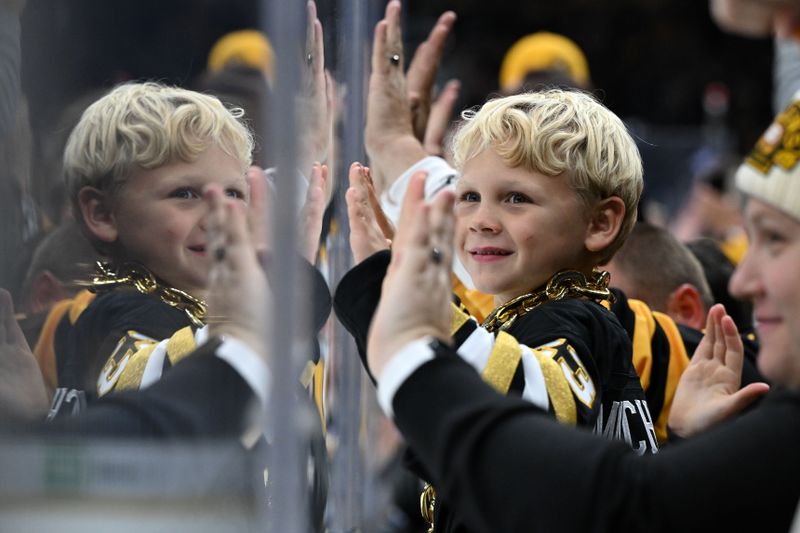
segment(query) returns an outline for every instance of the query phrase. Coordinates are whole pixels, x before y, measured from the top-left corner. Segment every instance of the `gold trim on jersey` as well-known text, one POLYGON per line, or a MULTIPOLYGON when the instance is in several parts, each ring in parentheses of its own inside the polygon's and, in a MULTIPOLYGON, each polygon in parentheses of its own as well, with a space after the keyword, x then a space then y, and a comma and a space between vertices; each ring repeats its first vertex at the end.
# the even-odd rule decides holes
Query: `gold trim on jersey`
POLYGON ((159 345, 155 342, 132 354, 130 359, 120 375, 119 379, 114 387, 114 390, 139 390, 142 378, 144 374, 144 370, 154 349, 159 345))
POLYGON ((488 361, 482 373, 482 378, 502 394, 506 394, 508 391, 521 358, 521 349, 519 343, 509 334, 503 331, 499 331, 497 337, 488 361))
POLYGON ((531 349, 539 364, 543 374, 548 394, 555 413, 556 419, 563 424, 575 425, 577 420, 577 410, 572 391, 563 374, 561 368, 557 362, 551 357, 558 352, 554 348, 544 347, 531 349))
POLYGON ((451 321, 450 332, 453 336, 463 325, 469 321, 470 317, 469 313, 462 307, 457 306, 455 303, 451 302, 451 321))
POLYGON ((195 339, 194 332, 189 325, 180 329, 173 334, 167 342, 166 351, 167 357, 171 365, 173 366, 194 351, 197 347, 195 339))

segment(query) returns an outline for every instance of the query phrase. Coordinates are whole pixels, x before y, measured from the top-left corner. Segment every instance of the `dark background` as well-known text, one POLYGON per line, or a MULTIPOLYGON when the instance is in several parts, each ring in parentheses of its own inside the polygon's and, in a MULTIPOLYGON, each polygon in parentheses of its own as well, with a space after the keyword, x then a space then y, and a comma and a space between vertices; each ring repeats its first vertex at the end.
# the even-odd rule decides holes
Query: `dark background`
MULTIPOLYGON (((722 33, 710 19, 707 3, 699 0, 572 0, 544 1, 500 0, 406 1, 404 19, 406 41, 410 50, 421 40, 444 9, 453 9, 460 15, 447 49, 440 79, 455 77, 462 81, 461 108, 478 104, 496 90, 499 66, 505 50, 519 38, 534 31, 549 30, 569 36, 586 52, 596 92, 604 103, 633 126, 643 148, 652 190, 666 187, 684 189, 694 170, 688 160, 704 140, 701 126, 709 121, 703 110, 703 94, 709 83, 718 82, 729 95, 729 109, 720 119, 727 131, 731 151, 742 155, 771 120, 771 84, 772 42, 768 39, 748 39, 722 33)), ((202 71, 210 47, 220 35, 235 29, 259 26, 258 2, 246 0, 29 0, 23 20, 23 84, 30 100, 32 119, 37 136, 55 122, 61 108, 90 88, 110 85, 127 79, 152 78, 185 85, 202 71)), ((328 64, 335 68, 334 44, 338 41, 342 3, 320 0, 318 7, 326 29, 328 64)), ((371 19, 377 18, 384 3, 370 3, 371 19)))

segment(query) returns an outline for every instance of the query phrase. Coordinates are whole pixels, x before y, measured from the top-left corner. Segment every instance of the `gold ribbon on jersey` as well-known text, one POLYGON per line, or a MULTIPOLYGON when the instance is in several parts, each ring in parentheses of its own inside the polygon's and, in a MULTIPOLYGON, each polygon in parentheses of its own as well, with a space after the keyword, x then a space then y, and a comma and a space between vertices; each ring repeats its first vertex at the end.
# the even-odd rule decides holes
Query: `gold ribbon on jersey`
POLYGON ((203 327, 207 313, 207 307, 204 301, 194 297, 184 291, 161 284, 152 273, 143 266, 135 263, 124 263, 120 265, 97 261, 96 266, 96 272, 91 281, 88 288, 92 293, 100 293, 123 287, 131 287, 143 294, 154 295, 167 304, 184 312, 189 318, 194 326, 203 327))

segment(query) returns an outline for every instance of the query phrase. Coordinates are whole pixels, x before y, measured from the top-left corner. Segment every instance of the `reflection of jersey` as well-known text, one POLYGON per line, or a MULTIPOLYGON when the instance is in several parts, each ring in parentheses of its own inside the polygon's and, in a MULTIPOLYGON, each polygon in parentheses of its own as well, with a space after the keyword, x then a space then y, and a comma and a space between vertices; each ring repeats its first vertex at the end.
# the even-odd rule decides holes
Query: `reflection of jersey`
MULTIPOLYGON (((125 289, 116 289, 99 296, 77 317, 63 316, 55 338, 59 385, 49 417, 77 414, 85 405, 114 392, 137 390, 148 387, 170 373, 166 371, 193 353, 207 338, 206 328, 195 331, 186 313, 163 302, 156 297, 125 289)), ((321 531, 327 492, 327 457, 320 425, 312 424, 309 433, 309 462, 304 472, 308 477, 308 498, 313 531, 321 531)), ((329 313, 330 298, 327 286, 318 274, 313 280, 314 326, 318 327, 329 313)), ((258 430, 242 436, 241 442, 258 457, 269 457, 269 447, 258 430)), ((313 373, 312 363, 301 379, 309 380, 313 373)), ((314 407, 309 403, 301 402, 300 408, 312 412, 314 407)), ((207 394, 213 397, 219 393, 214 386, 207 388, 207 394)), ((309 345, 309 353, 316 355, 318 350, 312 341, 309 345)), ((265 468, 265 482, 269 477, 265 468)))
MULTIPOLYGON (((480 372, 485 380, 501 392, 519 396, 537 405, 565 424, 585 426, 604 436, 623 439, 640 454, 657 452, 656 436, 639 379, 631 362, 631 343, 618 321, 608 310, 596 303, 573 299, 546 303, 517 318, 508 330, 493 334, 480 327, 467 313, 453 305, 452 331, 458 354, 480 372)), ((334 306, 341 321, 354 336, 363 358, 367 331, 380 294, 380 286, 391 256, 387 251, 372 256, 351 270, 342 280, 336 292, 334 306)), ((468 529, 447 508, 446 502, 437 502, 435 531, 442 532, 468 529)), ((427 476, 423 469, 418 469, 423 478, 427 476)))
MULTIPOLYGON (((132 290, 114 290, 95 298, 78 317, 63 316, 55 333, 55 352, 58 382, 58 389, 83 391, 88 403, 110 390, 129 369, 131 355, 147 345, 154 345, 157 339, 168 338, 176 331, 190 324, 187 315, 182 311, 168 305, 156 297, 142 294, 132 290)), ((52 417, 59 412, 51 412, 52 417)))

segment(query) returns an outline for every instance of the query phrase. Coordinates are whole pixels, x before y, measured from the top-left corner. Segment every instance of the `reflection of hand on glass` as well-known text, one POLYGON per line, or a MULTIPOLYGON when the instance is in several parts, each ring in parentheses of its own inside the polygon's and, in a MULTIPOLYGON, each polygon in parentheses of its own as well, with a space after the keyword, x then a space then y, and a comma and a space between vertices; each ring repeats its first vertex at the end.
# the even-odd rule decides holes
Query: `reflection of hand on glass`
POLYGON ((325 162, 329 154, 331 124, 334 118, 331 82, 325 71, 324 41, 322 24, 317 17, 316 4, 310 0, 307 4, 308 22, 305 49, 305 65, 303 69, 303 93, 298 107, 301 143, 299 152, 298 167, 305 173, 316 161, 325 162))
POLYGON ((266 346, 264 341, 268 338, 263 329, 273 322, 268 317, 271 296, 266 277, 258 261, 253 235, 248 227, 248 219, 242 205, 226 198, 221 188, 215 185, 207 188, 204 194, 210 210, 207 224, 209 253, 212 263, 210 271, 208 300, 209 314, 209 334, 219 336, 231 336, 241 341, 262 357, 266 357, 266 346))
POLYGON ((316 162, 313 167, 304 205, 301 210, 301 219, 299 239, 300 254, 308 261, 314 265, 319 249, 326 203, 325 192, 329 171, 327 166, 316 162))
POLYGON ((706 324, 705 335, 696 350, 689 365, 682 375, 670 410, 669 427, 673 432, 682 437, 688 437, 736 414, 770 389, 766 383, 753 383, 740 390, 744 350, 736 326, 721 304, 717 304, 709 311, 706 324))
POLYGON ((48 397, 40 369, 15 318, 11 296, 6 290, 0 288, 0 417, 9 415, 15 418, 34 418, 44 416, 48 406, 48 397))
POLYGON ((254 165, 250 167, 247 173, 247 178, 249 189, 249 196, 247 216, 247 224, 255 247, 261 254, 271 249, 270 232, 267 225, 272 197, 267 174, 259 167, 254 165))

